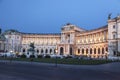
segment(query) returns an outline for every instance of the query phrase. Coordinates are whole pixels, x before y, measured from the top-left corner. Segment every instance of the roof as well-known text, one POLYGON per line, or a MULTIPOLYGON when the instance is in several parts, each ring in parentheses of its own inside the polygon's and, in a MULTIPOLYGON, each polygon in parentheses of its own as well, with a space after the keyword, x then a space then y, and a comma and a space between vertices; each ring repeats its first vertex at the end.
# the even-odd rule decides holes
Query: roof
POLYGON ((21 33, 19 31, 12 29, 8 29, 10 30, 7 30, 3 33, 6 34, 10 34, 15 33, 16 34, 21 33))
POLYGON ((22 31, 22 34, 31 35, 60 35, 62 33, 23 33, 22 31))
POLYGON ((95 29, 89 30, 87 31, 93 31, 105 28, 109 27, 107 26, 109 25, 104 25, 106 26, 99 27, 95 29))
POLYGON ((87 33, 99 30, 108 28, 108 25, 106 25, 95 29, 89 30, 82 32, 79 33, 87 33))
POLYGON ((64 30, 68 30, 66 31, 70 30, 81 31, 79 32, 83 31, 87 31, 86 30, 82 28, 72 24, 70 23, 65 24, 61 29, 64 30))

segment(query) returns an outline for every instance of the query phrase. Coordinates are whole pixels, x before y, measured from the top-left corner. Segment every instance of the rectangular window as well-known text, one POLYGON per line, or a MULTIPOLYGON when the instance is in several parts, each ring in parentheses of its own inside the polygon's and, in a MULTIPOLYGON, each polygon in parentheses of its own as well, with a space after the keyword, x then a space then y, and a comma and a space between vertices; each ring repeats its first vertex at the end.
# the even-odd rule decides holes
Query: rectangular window
POLYGON ((116 51, 113 51, 114 56, 116 56, 116 51))
POLYGON ((19 36, 17 36, 17 39, 19 39, 19 36))
POLYGON ((115 34, 113 34, 113 39, 115 39, 115 34))
POLYGON ((115 25, 113 25, 113 29, 115 29, 115 25))

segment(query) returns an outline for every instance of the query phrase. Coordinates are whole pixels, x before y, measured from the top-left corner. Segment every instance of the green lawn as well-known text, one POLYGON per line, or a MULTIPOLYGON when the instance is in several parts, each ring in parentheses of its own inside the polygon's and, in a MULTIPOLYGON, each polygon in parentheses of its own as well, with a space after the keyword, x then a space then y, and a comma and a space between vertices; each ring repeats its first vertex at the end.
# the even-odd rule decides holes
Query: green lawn
MULTIPOLYGON (((57 59, 57 63, 60 64, 67 64, 80 65, 93 65, 104 64, 109 63, 114 61, 106 60, 86 60, 74 59, 70 58, 72 59, 57 59)), ((25 61, 32 62, 30 61, 35 62, 51 63, 56 63, 56 59, 46 58, 11 58, 13 59, 9 58, 0 58, 0 60, 10 60, 21 61, 25 61)))

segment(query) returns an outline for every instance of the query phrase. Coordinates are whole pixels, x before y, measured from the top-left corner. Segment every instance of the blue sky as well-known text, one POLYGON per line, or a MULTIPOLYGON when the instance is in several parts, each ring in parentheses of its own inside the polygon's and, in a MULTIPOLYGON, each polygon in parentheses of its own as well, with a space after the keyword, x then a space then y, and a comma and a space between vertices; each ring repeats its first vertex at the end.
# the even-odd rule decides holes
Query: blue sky
POLYGON ((107 24, 107 17, 109 13, 112 13, 112 17, 116 17, 120 12, 120 0, 0 0, 0 26, 3 30, 12 29, 16 29, 22 32, 37 33, 58 33, 61 31, 61 27, 67 23, 71 23, 88 30, 96 28, 103 26, 107 24))

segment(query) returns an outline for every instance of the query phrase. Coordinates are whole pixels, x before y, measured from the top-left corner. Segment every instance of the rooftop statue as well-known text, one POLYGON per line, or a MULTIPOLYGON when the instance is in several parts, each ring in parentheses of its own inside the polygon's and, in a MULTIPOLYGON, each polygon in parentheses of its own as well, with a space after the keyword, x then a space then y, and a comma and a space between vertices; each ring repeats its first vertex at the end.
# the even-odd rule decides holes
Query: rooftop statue
POLYGON ((108 20, 111 19, 111 14, 112 16, 111 12, 108 16, 108 20))

